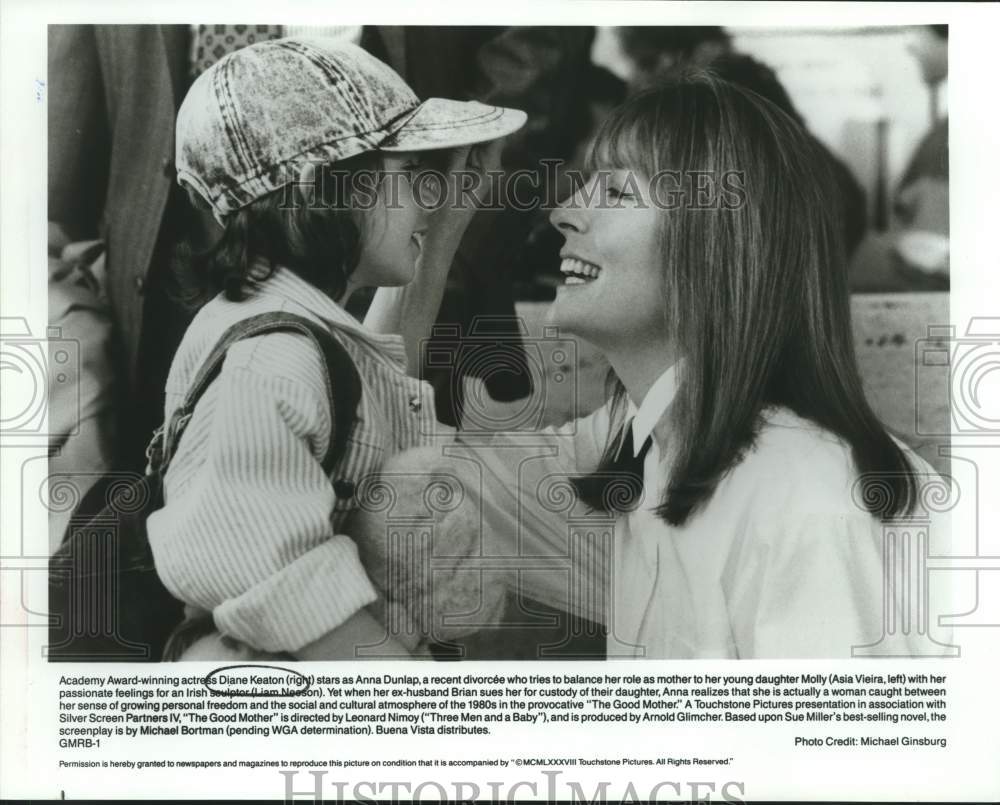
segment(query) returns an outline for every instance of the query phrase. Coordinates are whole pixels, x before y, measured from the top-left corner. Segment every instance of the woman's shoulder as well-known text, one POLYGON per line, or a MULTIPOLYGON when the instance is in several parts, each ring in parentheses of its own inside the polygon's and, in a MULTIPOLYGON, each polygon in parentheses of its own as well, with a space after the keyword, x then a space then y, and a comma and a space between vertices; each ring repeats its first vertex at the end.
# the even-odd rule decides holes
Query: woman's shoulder
MULTIPOLYGON (((849 443, 834 433, 784 407, 774 407, 763 411, 762 422, 753 445, 723 481, 732 497, 741 496, 752 513, 782 521, 820 516, 867 519, 872 518, 865 501, 872 493, 867 487, 868 478, 858 469, 849 443)), ((939 477, 931 466, 905 443, 893 437, 894 441, 902 451, 919 483, 940 483, 939 477)))
POLYGON ((837 435, 783 407, 773 407, 763 411, 761 424, 753 444, 727 477, 726 485, 740 490, 773 516, 789 517, 799 513, 811 516, 823 513, 868 516, 867 511, 857 503, 860 478, 849 444, 837 435))
MULTIPOLYGON (((764 461, 778 461, 784 463, 791 469, 814 467, 821 470, 842 472, 854 479, 857 474, 850 445, 846 440, 815 422, 799 415, 785 407, 774 406, 764 410, 762 417, 762 423, 754 449, 764 461)), ((915 472, 935 472, 928 463, 903 441, 890 434, 891 438, 904 454, 915 472)), ((807 473, 811 477, 817 473, 807 473)))

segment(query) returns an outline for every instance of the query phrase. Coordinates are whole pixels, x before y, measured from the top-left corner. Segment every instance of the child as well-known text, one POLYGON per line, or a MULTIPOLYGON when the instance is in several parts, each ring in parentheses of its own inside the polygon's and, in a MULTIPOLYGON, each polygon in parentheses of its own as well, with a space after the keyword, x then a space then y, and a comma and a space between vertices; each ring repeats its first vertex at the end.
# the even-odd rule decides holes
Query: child
POLYGON ((228 55, 197 79, 185 99, 177 118, 177 178, 197 203, 208 205, 223 229, 216 246, 192 262, 193 275, 210 301, 197 313, 174 359, 166 387, 166 422, 182 399, 208 353, 229 326, 261 312, 293 312, 328 327, 354 361, 363 385, 349 445, 328 479, 321 466, 334 423, 321 354, 306 336, 276 332, 242 340, 229 349, 222 369, 198 403, 164 479, 165 506, 147 521, 158 574, 170 591, 195 612, 210 613, 220 634, 200 641, 185 656, 203 659, 227 656, 223 641, 245 653, 269 652, 309 659, 354 658, 360 645, 379 645, 379 654, 406 654, 417 647, 402 631, 387 638, 384 626, 366 609, 380 598, 343 526, 356 506, 357 484, 396 451, 432 442, 437 431, 431 388, 412 377, 419 362, 419 345, 436 314, 449 264, 474 208, 451 197, 431 215, 415 186, 423 152, 450 149, 449 170, 499 166, 499 139, 522 126, 523 112, 441 99, 420 102, 396 73, 357 47, 318 39, 291 39, 263 42, 228 55), (344 300, 360 286, 381 286, 363 327, 343 310, 344 300))

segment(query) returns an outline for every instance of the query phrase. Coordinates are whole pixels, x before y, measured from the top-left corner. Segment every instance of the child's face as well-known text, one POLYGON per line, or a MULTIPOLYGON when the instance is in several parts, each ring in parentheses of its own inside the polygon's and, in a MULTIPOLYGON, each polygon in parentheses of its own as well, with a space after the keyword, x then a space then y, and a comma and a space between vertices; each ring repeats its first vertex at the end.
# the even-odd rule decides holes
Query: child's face
POLYGON ((417 260, 420 256, 428 224, 428 211, 417 204, 412 179, 421 167, 419 153, 384 154, 383 163, 383 180, 379 187, 379 199, 374 208, 364 213, 363 240, 359 262, 351 278, 353 283, 359 286, 385 287, 406 285, 413 279, 417 260))
POLYGON ((566 239, 560 254, 564 281, 549 312, 550 322, 605 349, 620 348, 636 341, 665 337, 664 294, 665 287, 658 232, 658 216, 664 214, 652 201, 648 179, 638 172, 621 169, 601 169, 569 200, 551 214, 550 221, 566 239))

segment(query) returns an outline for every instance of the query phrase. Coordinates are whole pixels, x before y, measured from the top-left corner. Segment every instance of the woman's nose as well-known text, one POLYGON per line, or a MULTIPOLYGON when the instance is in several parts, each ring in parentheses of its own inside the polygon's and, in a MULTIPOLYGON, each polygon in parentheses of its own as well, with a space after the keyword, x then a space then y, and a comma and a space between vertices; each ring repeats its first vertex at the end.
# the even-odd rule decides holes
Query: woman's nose
POLYGON ((550 214, 550 224, 565 235, 568 231, 583 232, 586 228, 585 210, 579 192, 575 191, 568 199, 560 203, 550 214))

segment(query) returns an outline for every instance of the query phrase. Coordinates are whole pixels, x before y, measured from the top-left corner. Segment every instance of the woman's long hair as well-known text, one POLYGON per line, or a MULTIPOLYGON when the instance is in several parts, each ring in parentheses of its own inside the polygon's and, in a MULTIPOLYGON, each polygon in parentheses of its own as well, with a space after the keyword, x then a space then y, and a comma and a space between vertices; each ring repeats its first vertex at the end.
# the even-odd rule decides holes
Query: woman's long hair
MULTIPOLYGON (((606 121, 595 142, 593 156, 597 166, 637 170, 649 177, 670 169, 689 179, 706 172, 715 188, 724 187, 714 206, 693 208, 690 194, 683 207, 662 213, 661 244, 666 283, 664 315, 680 356, 679 390, 671 408, 672 434, 670 483, 656 512, 669 524, 680 525, 710 499, 721 479, 753 445, 764 407, 782 405, 845 440, 860 473, 883 473, 893 493, 869 503, 870 512, 883 517, 910 510, 916 491, 908 460, 872 411, 865 398, 853 346, 847 276, 838 209, 826 163, 797 122, 756 94, 703 72, 679 76, 668 84, 635 96, 606 121)), ((591 483, 578 486, 587 503, 600 508, 591 483)), ((616 444, 608 443, 598 475, 612 465, 616 444)), ((615 394, 618 411, 625 392, 619 383, 615 394)))

